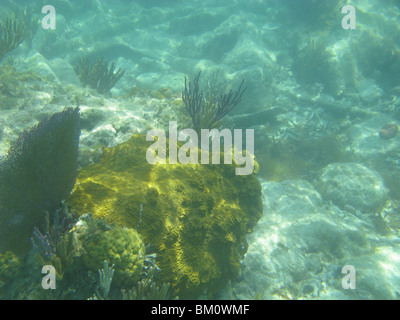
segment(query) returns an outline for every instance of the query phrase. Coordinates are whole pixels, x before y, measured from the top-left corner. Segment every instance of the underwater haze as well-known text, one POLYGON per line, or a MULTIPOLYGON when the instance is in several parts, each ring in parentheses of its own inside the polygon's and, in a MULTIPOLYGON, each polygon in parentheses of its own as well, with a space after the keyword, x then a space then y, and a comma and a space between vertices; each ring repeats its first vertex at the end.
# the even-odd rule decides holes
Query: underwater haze
POLYGON ((400 70, 400 3, 396 0, 136 0, 61 0, 43 1, 9 0, 0 2, 0 300, 52 299, 57 300, 151 300, 174 299, 243 300, 396 300, 400 299, 400 70))

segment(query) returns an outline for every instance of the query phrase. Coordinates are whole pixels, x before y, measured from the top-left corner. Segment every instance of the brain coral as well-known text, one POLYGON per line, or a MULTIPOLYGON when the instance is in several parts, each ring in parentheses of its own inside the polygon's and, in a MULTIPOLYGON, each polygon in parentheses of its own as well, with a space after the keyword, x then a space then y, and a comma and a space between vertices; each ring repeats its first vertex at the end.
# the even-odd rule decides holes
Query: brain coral
POLYGON ((238 275, 240 261, 247 249, 246 235, 250 232, 262 215, 261 186, 254 174, 246 176, 235 175, 235 165, 167 164, 149 165, 146 160, 146 151, 152 142, 146 142, 146 136, 134 135, 130 140, 111 149, 105 149, 103 156, 99 163, 90 165, 80 171, 74 191, 69 200, 70 205, 81 214, 91 212, 95 218, 102 218, 108 223, 134 228, 142 235, 146 244, 150 244, 157 254, 157 265, 161 269, 159 276, 163 282, 169 282, 177 295, 181 298, 196 298, 206 290, 210 296, 238 275))
POLYGON ((132 286, 136 284, 139 279, 143 266, 145 251, 145 246, 140 235, 133 229, 120 227, 116 227, 100 233, 94 238, 90 235, 83 235, 81 238, 85 253, 83 256, 83 260, 86 266, 91 270, 95 272, 103 266, 103 261, 107 260, 115 266, 115 273, 113 279, 113 284, 120 286, 132 286))

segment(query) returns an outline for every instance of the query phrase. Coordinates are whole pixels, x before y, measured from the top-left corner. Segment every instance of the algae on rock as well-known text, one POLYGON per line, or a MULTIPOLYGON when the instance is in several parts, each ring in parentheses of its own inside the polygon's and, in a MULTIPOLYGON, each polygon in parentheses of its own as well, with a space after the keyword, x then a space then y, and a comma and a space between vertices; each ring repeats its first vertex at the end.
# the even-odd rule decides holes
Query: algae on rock
POLYGON ((26 71, 22 72, 18 72, 10 63, 6 63, 0 66, 0 110, 5 109, 20 108, 20 100, 28 100, 31 93, 31 87, 35 85, 43 80, 37 73, 26 71))

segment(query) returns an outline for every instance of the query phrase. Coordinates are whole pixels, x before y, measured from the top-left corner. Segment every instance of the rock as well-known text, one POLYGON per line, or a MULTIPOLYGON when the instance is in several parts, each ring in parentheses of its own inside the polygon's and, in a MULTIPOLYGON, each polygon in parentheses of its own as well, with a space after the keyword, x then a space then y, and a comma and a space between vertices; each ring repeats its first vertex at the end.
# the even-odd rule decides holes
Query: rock
POLYGON ((363 162, 371 161, 379 163, 389 154, 397 151, 400 147, 400 139, 383 139, 378 132, 389 123, 397 127, 397 123, 394 123, 389 116, 382 114, 376 114, 370 116, 367 120, 355 124, 348 129, 347 133, 351 144, 351 148, 353 151, 355 156, 363 162))
POLYGON ((148 89, 154 89, 154 83, 160 80, 161 77, 160 74, 152 72, 153 73, 144 73, 137 77, 136 82, 137 86, 139 86, 148 89))
POLYGON ((361 100, 368 105, 374 105, 379 103, 379 101, 383 95, 383 90, 374 83, 373 81, 369 80, 363 80, 358 83, 357 88, 361 100))
POLYGON ((379 132, 379 136, 383 139, 390 139, 394 138, 397 134, 398 130, 398 126, 396 124, 392 123, 389 123, 384 126, 383 126, 379 132))
POLYGON ((333 163, 321 170, 317 184, 317 188, 326 200, 330 200, 336 205, 345 210, 347 206, 351 207, 358 211, 366 213, 374 213, 382 209, 388 197, 388 190, 382 177, 377 172, 357 163, 333 163))
POLYGON ((65 82, 70 83, 77 85, 79 85, 79 80, 74 71, 73 67, 70 63, 66 63, 64 59, 58 58, 52 59, 54 60, 49 61, 49 65, 54 74, 57 75, 58 80, 65 82))
POLYGON ((172 19, 169 26, 170 31, 186 36, 197 35, 202 34, 207 32, 211 32, 221 24, 224 20, 226 16, 226 13, 220 13, 204 11, 196 12, 195 11, 191 14, 183 17, 179 15, 172 19))
POLYGON ((365 223, 366 218, 353 215, 334 206, 328 206, 322 202, 322 197, 308 181, 287 180, 282 182, 262 182, 264 211, 269 214, 264 214, 248 238, 249 248, 242 262, 242 277, 232 284, 233 296, 237 299, 253 299, 258 296, 264 299, 395 299, 400 278, 400 274, 395 266, 399 255, 398 240, 379 236, 373 225, 365 223), (356 271, 356 290, 343 290, 342 283, 344 276, 341 269, 346 265, 353 265, 356 271))

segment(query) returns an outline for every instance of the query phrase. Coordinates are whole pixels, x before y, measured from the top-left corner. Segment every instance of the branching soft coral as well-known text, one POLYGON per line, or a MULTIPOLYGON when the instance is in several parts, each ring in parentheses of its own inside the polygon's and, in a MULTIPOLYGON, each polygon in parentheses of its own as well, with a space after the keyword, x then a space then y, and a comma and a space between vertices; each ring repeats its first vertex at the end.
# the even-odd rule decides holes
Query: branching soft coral
MULTIPOLYGON (((187 111, 192 119, 194 128, 198 133, 202 129, 211 129, 217 127, 223 117, 239 104, 243 95, 247 88, 243 88, 244 80, 241 83, 239 87, 235 92, 231 89, 228 93, 224 93, 222 89, 219 93, 213 84, 212 90, 209 90, 205 93, 200 90, 199 81, 201 73, 200 71, 192 83, 185 78, 185 88, 182 94, 182 99, 185 105, 187 111)), ((213 80, 216 81, 215 76, 213 80)))
POLYGON ((32 18, 32 11, 29 9, 20 10, 16 9, 13 17, 7 16, 4 21, 0 23, 0 59, 6 54, 17 47, 26 39, 31 40, 36 32, 37 28, 37 18, 32 18))
POLYGON ((82 85, 84 86, 88 86, 93 89, 95 89, 101 94, 109 92, 122 77, 126 71, 119 69, 115 72, 115 65, 113 62, 108 69, 108 62, 102 59, 93 60, 87 57, 83 57, 74 67, 75 72, 79 78, 82 85))

